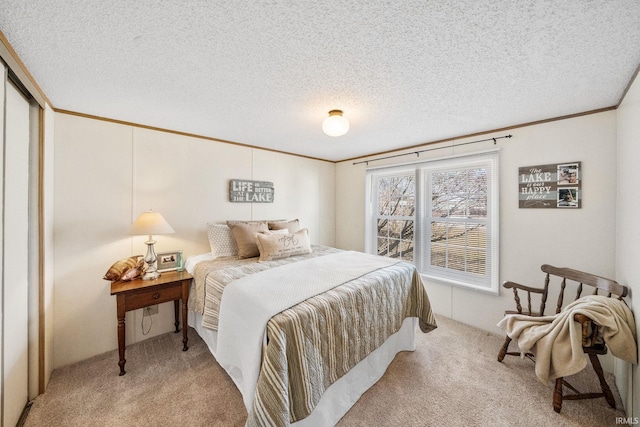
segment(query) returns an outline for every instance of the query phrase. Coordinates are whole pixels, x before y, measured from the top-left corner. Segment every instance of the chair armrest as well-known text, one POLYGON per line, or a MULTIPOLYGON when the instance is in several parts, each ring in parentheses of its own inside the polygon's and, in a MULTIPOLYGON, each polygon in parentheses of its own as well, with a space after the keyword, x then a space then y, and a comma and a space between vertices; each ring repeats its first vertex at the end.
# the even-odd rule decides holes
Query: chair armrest
MULTIPOLYGON (((537 317, 543 315, 547 296, 545 288, 535 288, 506 280, 503 284, 504 288, 513 290, 514 298, 517 310, 516 313, 537 317), (541 295, 541 303, 539 311, 536 313, 532 311, 532 305, 531 295, 532 293, 541 295), (527 304, 526 311, 522 308, 520 297, 518 293, 518 289, 527 293, 527 304)), ((514 312, 506 311, 505 314, 510 314, 514 312)))
POLYGON ((512 289, 513 288, 523 290, 529 292, 538 293, 542 294, 544 292, 544 288, 536 288, 520 284, 515 282, 510 281, 506 281, 503 283, 503 287, 508 289, 512 289))

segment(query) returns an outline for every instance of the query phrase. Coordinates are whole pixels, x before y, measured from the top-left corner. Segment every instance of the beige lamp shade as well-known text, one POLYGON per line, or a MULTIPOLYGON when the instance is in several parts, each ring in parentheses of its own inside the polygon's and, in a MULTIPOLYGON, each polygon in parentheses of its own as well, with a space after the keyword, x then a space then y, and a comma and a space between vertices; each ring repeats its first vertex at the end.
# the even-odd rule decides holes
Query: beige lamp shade
POLYGON ((163 234, 168 234, 175 233, 174 229, 167 222, 160 213, 149 211, 141 214, 132 225, 130 230, 130 234, 137 235, 148 235, 149 237, 145 243, 147 246, 147 253, 144 259, 147 265, 143 280, 152 280, 157 279, 160 275, 155 265, 156 259, 156 254, 154 248, 155 241, 152 239, 152 235, 163 234))
POLYGON ((171 234, 176 232, 163 217, 160 213, 149 211, 141 214, 132 225, 130 230, 130 234, 137 235, 144 235, 171 234))

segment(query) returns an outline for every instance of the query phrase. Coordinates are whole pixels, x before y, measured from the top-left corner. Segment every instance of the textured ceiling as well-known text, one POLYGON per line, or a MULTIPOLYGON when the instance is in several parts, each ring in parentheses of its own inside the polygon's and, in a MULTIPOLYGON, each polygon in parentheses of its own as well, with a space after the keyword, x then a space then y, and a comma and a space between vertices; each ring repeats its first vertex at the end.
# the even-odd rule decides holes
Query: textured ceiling
POLYGON ((1 0, 0 5, 0 28, 55 108, 200 135, 329 160, 341 160, 427 142, 614 106, 618 103, 640 62, 640 0, 480 0, 470 1, 414 0, 234 1, 138 0, 1 0), (330 109, 342 109, 352 125, 347 135, 335 138, 322 134, 321 124, 330 109))

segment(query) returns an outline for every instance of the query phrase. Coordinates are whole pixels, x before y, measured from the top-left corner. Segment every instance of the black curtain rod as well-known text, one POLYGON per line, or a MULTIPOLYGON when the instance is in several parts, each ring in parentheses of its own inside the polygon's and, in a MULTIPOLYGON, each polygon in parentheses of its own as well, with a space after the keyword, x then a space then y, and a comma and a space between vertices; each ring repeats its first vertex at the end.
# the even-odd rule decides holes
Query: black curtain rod
POLYGON ((419 157, 419 154, 424 152, 437 150, 441 149, 450 148, 483 142, 489 141, 493 141, 495 146, 497 139, 510 138, 513 136, 511 134, 503 136, 474 141, 448 146, 437 147, 428 149, 400 154, 381 157, 373 159, 356 162, 352 163, 355 165, 365 163, 368 165, 370 161, 371 162, 393 158, 403 156, 412 155, 414 154, 419 157))

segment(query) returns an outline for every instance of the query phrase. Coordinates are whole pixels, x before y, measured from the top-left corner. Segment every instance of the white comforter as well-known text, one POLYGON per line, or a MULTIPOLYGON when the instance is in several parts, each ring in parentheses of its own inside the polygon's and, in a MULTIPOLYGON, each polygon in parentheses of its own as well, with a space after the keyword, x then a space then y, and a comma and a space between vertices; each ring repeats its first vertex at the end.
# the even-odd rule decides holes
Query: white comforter
POLYGON ((250 409, 253 401, 260 368, 262 348, 267 323, 272 316, 314 296, 381 268, 398 263, 397 260, 356 252, 339 252, 278 267, 238 279, 228 285, 224 290, 220 311, 217 346, 218 350, 217 359, 233 379, 240 390, 246 407, 250 409))

